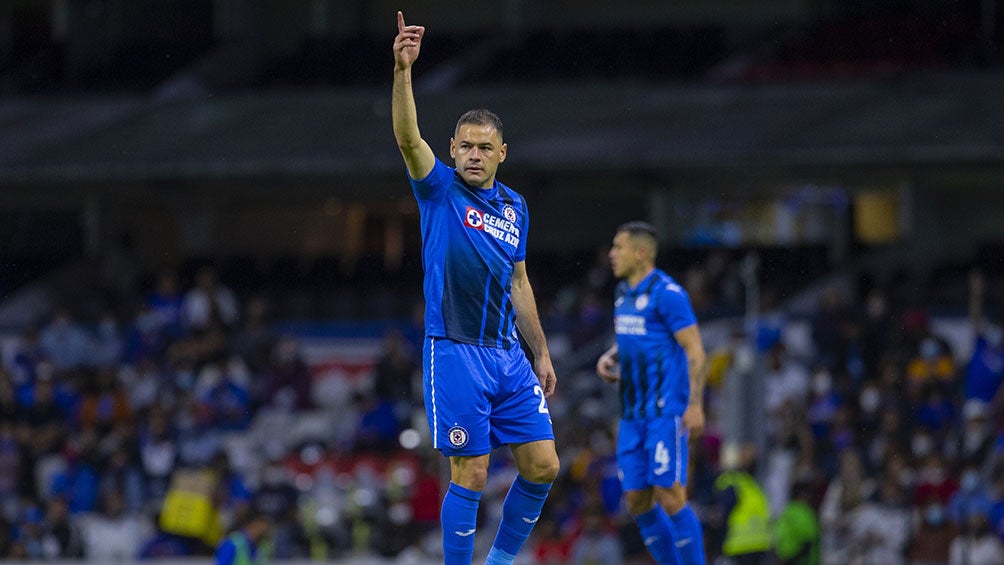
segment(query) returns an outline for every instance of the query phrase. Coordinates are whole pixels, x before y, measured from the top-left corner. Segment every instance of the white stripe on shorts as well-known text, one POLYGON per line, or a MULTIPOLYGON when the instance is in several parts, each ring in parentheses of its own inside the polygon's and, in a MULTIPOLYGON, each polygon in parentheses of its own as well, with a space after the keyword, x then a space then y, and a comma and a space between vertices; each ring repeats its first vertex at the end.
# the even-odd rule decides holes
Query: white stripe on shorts
POLYGON ((435 338, 430 337, 430 382, 431 394, 432 416, 433 425, 432 430, 433 449, 438 449, 438 426, 436 405, 435 390, 435 338))
POLYGON ((683 434, 681 429, 682 423, 682 418, 678 417, 675 417, 676 431, 676 443, 675 447, 676 451, 676 456, 675 483, 682 483, 682 442, 683 434))

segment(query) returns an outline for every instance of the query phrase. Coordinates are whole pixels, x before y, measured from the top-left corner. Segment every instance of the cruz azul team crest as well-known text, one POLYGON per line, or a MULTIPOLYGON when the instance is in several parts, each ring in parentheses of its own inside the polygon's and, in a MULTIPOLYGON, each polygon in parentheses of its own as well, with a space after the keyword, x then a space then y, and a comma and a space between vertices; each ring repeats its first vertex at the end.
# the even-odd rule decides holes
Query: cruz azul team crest
POLYGON ((515 247, 519 245, 520 229, 516 223, 517 215, 515 209, 510 205, 506 204, 503 208, 501 217, 467 205, 464 215, 464 226, 468 228, 483 231, 497 239, 515 247))
POLYGON ((457 448, 462 448, 468 443, 469 437, 467 430, 460 426, 453 426, 448 432, 448 439, 453 446, 457 448))

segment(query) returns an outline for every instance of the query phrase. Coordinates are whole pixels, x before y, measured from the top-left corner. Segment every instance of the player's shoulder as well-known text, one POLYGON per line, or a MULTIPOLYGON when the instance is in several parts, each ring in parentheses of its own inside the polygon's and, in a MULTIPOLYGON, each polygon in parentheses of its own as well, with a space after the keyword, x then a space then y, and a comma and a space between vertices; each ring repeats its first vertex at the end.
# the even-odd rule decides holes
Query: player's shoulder
POLYGON ((522 194, 500 181, 496 181, 497 183, 499 196, 503 201, 525 211, 526 205, 526 201, 522 194))
POLYGON ((688 296, 686 290, 669 275, 663 271, 657 269, 655 275, 657 278, 657 283, 653 286, 661 292, 676 294, 684 297, 688 296))

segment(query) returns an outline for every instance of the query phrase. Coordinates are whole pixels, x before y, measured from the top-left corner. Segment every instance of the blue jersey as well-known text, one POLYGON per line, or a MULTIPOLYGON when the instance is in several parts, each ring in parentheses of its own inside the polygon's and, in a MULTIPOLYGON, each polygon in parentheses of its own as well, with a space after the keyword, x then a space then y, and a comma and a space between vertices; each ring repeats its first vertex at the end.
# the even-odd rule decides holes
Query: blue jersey
POLYGON ((525 260, 527 230, 529 222, 527 206, 522 196, 496 180, 490 190, 469 186, 454 170, 437 159, 433 169, 424 179, 409 179, 420 208, 423 245, 424 288, 426 304, 425 331, 427 336, 445 338, 474 345, 509 348, 517 342, 514 309, 510 298, 514 264, 525 260))
POLYGON ((689 369, 685 352, 674 336, 675 332, 697 323, 689 298, 685 290, 663 271, 656 269, 632 289, 625 280, 617 286, 615 296, 615 327, 621 371, 620 392, 622 403, 622 418, 628 419, 683 415, 689 399, 689 369))

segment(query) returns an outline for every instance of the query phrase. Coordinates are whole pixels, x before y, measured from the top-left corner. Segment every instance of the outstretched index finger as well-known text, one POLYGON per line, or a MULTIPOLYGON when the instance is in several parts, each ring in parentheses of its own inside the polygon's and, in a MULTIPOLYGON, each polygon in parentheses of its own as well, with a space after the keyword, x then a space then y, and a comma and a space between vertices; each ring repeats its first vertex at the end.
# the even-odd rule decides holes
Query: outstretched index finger
POLYGON ((405 27, 405 23, 402 11, 398 11, 397 14, 397 20, 399 33, 403 32, 405 27))

